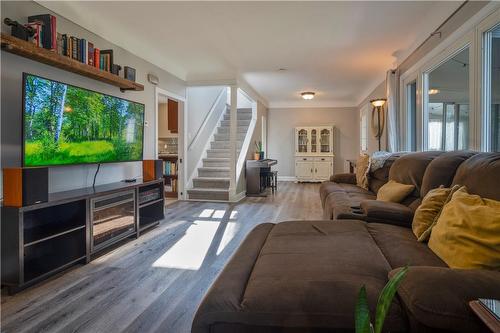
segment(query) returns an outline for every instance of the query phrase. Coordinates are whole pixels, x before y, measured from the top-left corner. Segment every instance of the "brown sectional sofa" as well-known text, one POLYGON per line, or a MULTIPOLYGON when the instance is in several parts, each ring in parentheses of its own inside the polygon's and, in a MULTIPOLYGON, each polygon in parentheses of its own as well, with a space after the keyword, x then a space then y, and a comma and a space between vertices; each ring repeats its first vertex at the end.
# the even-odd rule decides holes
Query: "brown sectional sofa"
MULTIPOLYGON (((192 333, 252 332, 354 332, 354 310, 357 293, 362 285, 366 285, 369 304, 373 312, 379 294, 389 277, 402 266, 410 265, 409 273, 401 285, 386 320, 384 332, 485 332, 486 328, 468 307, 468 301, 479 297, 500 298, 500 272, 476 270, 472 271, 451 269, 424 244, 416 241, 411 229, 401 223, 369 223, 359 220, 342 219, 318 221, 294 221, 275 224, 266 223, 258 226, 250 233, 212 286, 196 313, 192 328, 192 333)), ((389 162, 400 171, 404 168, 408 170, 408 175, 395 174, 392 169, 386 170, 389 178, 419 184, 412 197, 401 205, 411 210, 423 193, 443 183, 467 185, 470 192, 500 201, 500 153, 487 153, 457 152, 453 153, 424 153, 408 154, 389 162), (439 175, 426 174, 431 166, 439 175)), ((352 205, 348 198, 357 198, 360 192, 347 192, 356 188, 344 185, 332 189, 344 194, 343 204, 352 205)))
POLYGON ((355 185, 355 174, 342 174, 332 176, 330 182, 323 183, 320 188, 320 195, 325 219, 357 219, 369 222, 378 222, 406 226, 410 225, 416 208, 420 205, 422 199, 428 191, 441 185, 450 186, 452 182, 458 167, 466 160, 477 153, 470 151, 457 151, 449 152, 431 151, 392 156, 381 169, 369 173, 369 191, 355 185), (390 179, 400 183, 415 185, 414 192, 400 203, 390 203, 375 201, 378 189, 390 179), (343 183, 347 179, 349 183, 343 183))

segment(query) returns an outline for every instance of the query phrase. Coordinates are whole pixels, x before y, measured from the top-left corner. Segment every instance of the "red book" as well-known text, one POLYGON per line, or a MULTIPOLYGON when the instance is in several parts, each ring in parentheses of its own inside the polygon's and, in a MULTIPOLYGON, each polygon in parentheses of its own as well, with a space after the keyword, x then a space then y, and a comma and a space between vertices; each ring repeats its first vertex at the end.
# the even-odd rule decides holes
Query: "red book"
POLYGON ((94 50, 94 67, 98 68, 99 70, 100 66, 100 49, 96 48, 94 50))
POLYGON ((52 46, 51 44, 51 49, 57 51, 57 41, 56 22, 56 17, 52 15, 50 16, 51 32, 52 36, 51 40, 52 46))

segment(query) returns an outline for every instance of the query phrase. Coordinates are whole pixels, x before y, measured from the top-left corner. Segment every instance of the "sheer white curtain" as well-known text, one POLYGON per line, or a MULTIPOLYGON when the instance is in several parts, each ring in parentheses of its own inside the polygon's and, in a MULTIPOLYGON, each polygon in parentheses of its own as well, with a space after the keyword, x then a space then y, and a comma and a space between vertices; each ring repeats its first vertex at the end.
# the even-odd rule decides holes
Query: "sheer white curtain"
POLYGON ((396 70, 388 70, 386 78, 387 113, 387 148, 389 152, 395 152, 399 150, 399 111, 398 113, 399 105, 398 93, 399 87, 399 72, 396 70))

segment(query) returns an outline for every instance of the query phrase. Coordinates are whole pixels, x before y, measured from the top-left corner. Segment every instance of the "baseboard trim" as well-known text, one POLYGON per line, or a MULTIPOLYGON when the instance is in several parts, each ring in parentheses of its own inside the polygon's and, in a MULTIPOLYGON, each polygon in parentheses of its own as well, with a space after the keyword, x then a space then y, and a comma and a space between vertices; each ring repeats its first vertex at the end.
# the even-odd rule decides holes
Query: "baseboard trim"
POLYGON ((293 182, 297 181, 296 177, 292 176, 278 176, 278 181, 293 182))
POLYGON ((243 191, 239 193, 234 196, 235 197, 230 198, 230 202, 234 202, 235 203, 240 201, 246 197, 246 191, 243 191))

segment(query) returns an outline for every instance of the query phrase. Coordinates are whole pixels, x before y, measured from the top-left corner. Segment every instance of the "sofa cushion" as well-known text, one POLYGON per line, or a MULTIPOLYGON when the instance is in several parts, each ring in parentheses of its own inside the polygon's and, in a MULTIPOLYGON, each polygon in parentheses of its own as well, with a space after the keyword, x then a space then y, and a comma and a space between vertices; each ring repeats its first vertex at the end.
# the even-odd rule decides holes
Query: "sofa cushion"
POLYGON ((361 208, 366 216, 366 222, 372 222, 385 223, 407 227, 409 227, 413 218, 413 211, 408 207, 398 203, 387 202, 383 202, 376 200, 368 200, 361 202, 361 208))
POLYGON ((420 152, 404 155, 395 160, 389 172, 389 180, 393 180, 399 183, 416 186, 414 190, 402 203, 408 206, 411 205, 414 200, 420 198, 421 186, 424 174, 428 165, 433 159, 442 154, 442 152, 434 151, 429 151, 425 152, 420 152))
POLYGON ((442 185, 445 187, 450 187, 457 169, 461 164, 472 156, 476 154, 476 152, 468 151, 451 151, 443 153, 432 160, 427 167, 423 176, 420 194, 422 198, 432 189, 437 188, 442 185))
POLYGON ((452 268, 477 269, 487 269, 500 270, 500 201, 484 199, 477 195, 468 194, 466 188, 462 187, 454 193, 450 202, 445 205, 441 214, 431 232, 428 247, 452 268))
MULTIPOLYGON (((348 213, 352 211, 351 207, 355 207, 360 206, 361 202, 367 200, 375 200, 376 196, 367 191, 366 193, 352 193, 344 191, 345 192, 332 192, 326 199, 324 208, 323 213, 323 218, 328 219, 334 219, 341 214, 348 213)), ((356 219, 356 216, 352 217, 352 218, 356 219)))
POLYGON ((330 179, 331 182, 340 183, 344 183, 356 185, 356 175, 353 173, 340 173, 331 176, 330 179))
MULTIPOLYGON (((251 324, 287 327, 326 327, 336 330, 353 328, 355 302, 361 285, 366 285, 369 304, 373 312, 379 294, 387 281, 387 273, 391 268, 366 229, 366 224, 360 221, 340 221, 306 221, 286 222, 277 224, 269 234, 256 262, 243 295, 242 308, 243 313, 253 314, 251 318, 244 316, 251 324)), ((401 311, 396 301, 392 306, 384 327, 389 331, 403 331, 405 327, 401 311)))
POLYGON ((369 232, 382 252, 392 268, 402 267, 408 264, 412 266, 431 266, 446 267, 448 266, 430 250, 426 244, 417 242, 416 238, 411 229, 387 224, 375 223, 371 223, 366 226, 369 232))
POLYGON ((397 158, 405 153, 393 153, 385 162, 382 168, 377 169, 369 173, 369 190, 376 194, 380 188, 382 186, 388 181, 389 175, 389 171, 392 165, 397 158))
POLYGON ((352 184, 343 183, 327 182, 323 182, 320 187, 320 196, 323 208, 325 204, 327 198, 330 194, 334 192, 338 192, 345 193, 345 192, 352 193, 357 193, 365 195, 369 195, 371 197, 373 193, 356 185, 352 184))
POLYGON ((453 193, 458 190, 458 186, 456 185, 451 188, 445 188, 441 186, 438 188, 433 189, 428 192, 423 199, 421 205, 416 209, 412 224, 412 229, 419 242, 429 241, 428 240, 430 233, 441 213, 444 206, 451 198, 453 193))
POLYGON ((242 243, 234 255, 232 260, 230 260, 208 292, 198 309, 193 322, 192 333, 204 333, 211 332, 211 325, 215 322, 221 321, 232 322, 238 322, 239 318, 238 314, 241 310, 241 298, 254 264, 257 259, 261 249, 274 225, 269 223, 259 225, 252 230, 242 243))
MULTIPOLYGON (((500 298, 500 272, 480 270, 458 270, 436 267, 410 267, 408 272, 398 289, 398 294, 408 314, 412 331, 423 331, 415 328, 431 328, 435 331, 472 333, 479 332, 487 332, 486 327, 469 308, 468 302, 480 298, 500 298)), ((398 270, 389 272, 389 277, 393 276, 398 270)))
POLYGON ((473 156, 461 164, 458 168, 452 183, 454 185, 465 185, 470 193, 479 195, 484 198, 494 199, 500 201, 500 152, 494 152, 490 153, 479 153, 473 156))
POLYGON ((414 190, 415 186, 413 185, 408 185, 399 183, 393 180, 390 180, 384 185, 380 188, 377 194, 377 200, 382 201, 399 203, 404 199, 414 190))

